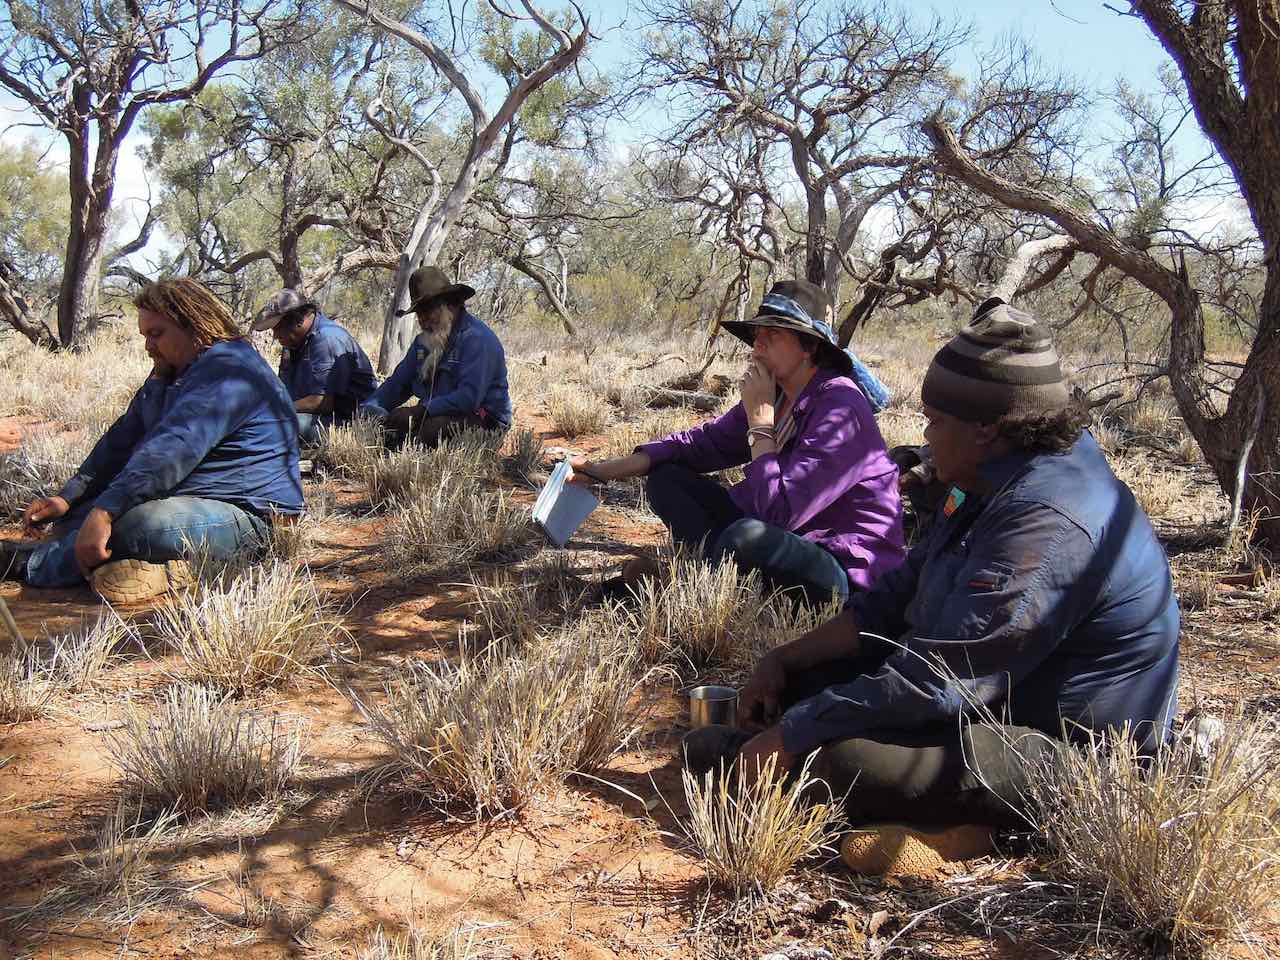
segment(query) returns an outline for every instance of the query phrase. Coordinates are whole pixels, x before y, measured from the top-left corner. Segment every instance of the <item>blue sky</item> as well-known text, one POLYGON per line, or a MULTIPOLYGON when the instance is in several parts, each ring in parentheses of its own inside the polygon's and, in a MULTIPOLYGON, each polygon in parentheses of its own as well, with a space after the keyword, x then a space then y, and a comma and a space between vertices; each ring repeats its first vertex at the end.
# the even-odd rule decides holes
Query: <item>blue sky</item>
MULTIPOLYGON (((945 17, 958 17, 973 22, 978 45, 991 44, 1011 33, 1024 37, 1049 68, 1063 70, 1097 91, 1110 90, 1121 76, 1139 88, 1154 88, 1157 68, 1167 59, 1161 47, 1140 22, 1105 9, 1101 0, 1030 0, 970 0, 962 5, 910 4, 911 9, 933 9, 945 17)), ((590 56, 605 71, 617 65, 628 53, 628 40, 642 25, 645 17, 635 0, 580 0, 592 23, 593 31, 603 37, 590 56)), ((130 144, 121 155, 117 196, 126 223, 141 215, 142 205, 133 199, 147 196, 146 178, 130 144)), ((0 93, 0 141, 29 137, 44 139, 38 131, 30 129, 5 129, 16 120, 24 119, 20 105, 5 93, 0 93)), ((963 71, 971 67, 963 54, 956 66, 963 71)), ((545 0, 544 7, 559 7, 559 0, 545 0)), ((66 156, 60 146, 55 146, 53 157, 66 156)), ((615 131, 615 135, 627 140, 625 132, 615 131)), ((638 131, 642 124, 631 127, 638 131)))

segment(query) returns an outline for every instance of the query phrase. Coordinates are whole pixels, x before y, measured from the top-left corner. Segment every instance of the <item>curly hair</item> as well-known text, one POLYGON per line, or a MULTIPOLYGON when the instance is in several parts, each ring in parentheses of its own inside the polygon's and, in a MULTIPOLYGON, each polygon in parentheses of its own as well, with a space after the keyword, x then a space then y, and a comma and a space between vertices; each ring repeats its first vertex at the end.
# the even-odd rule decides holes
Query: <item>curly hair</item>
POLYGON ((191 278, 178 278, 152 282, 143 287, 133 302, 135 308, 148 310, 163 316, 181 328, 191 333, 198 349, 203 350, 218 342, 242 339, 244 335, 238 328, 230 311, 205 285, 191 278))
POLYGON ((1016 448, 1030 452, 1063 453, 1070 449, 1092 422, 1091 412, 1087 402, 1073 397, 1065 408, 1055 413, 1025 414, 1008 414, 995 421, 997 435, 1010 441, 1016 448))

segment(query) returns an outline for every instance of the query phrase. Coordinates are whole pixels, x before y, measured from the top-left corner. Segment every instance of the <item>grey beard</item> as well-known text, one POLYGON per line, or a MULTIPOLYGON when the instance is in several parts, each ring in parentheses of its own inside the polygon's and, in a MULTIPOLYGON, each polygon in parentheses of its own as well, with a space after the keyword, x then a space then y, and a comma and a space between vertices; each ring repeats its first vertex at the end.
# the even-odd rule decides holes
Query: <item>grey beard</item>
POLYGON ((419 379, 426 383, 432 382, 438 363, 451 331, 451 326, 446 326, 437 330, 420 332, 416 339, 417 345, 424 348, 426 353, 418 371, 419 379))

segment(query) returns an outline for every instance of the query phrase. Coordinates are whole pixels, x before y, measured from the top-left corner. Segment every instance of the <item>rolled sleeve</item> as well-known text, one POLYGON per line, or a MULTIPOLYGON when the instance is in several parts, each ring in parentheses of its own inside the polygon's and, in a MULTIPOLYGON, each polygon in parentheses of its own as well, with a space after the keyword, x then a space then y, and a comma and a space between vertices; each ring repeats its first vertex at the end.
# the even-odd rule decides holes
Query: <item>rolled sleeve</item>
MULTIPOLYGON (((1010 691, 1048 658, 1087 611, 1077 609, 1076 597, 1090 594, 1075 589, 1087 576, 1094 545, 1086 532, 1053 508, 1037 501, 995 505, 980 522, 994 531, 990 537, 970 533, 975 546, 947 582, 931 582, 926 568, 917 581, 917 590, 947 590, 938 615, 927 624, 915 624, 905 633, 898 649, 877 672, 825 690, 789 710, 781 722, 787 751, 802 753, 833 740, 855 737, 877 728, 914 729, 951 721, 984 709, 999 710, 1006 702, 1010 691)), ((874 611, 878 588, 857 601, 856 609, 874 611)))

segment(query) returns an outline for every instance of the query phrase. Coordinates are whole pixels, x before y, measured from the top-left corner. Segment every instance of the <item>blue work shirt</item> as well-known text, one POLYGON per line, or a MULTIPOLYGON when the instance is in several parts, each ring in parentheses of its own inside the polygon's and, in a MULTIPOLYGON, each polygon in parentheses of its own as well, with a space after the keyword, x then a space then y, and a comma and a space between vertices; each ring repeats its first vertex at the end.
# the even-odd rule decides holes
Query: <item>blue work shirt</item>
POLYGON ((375 389, 376 381, 370 361, 354 337, 340 325, 321 313, 317 313, 310 332, 298 348, 283 350, 278 373, 294 401, 321 394, 333 399, 333 420, 340 422, 349 419, 360 405, 375 389))
POLYGON ((248 341, 220 341, 199 354, 193 363, 172 382, 157 376, 147 378, 123 414, 103 435, 79 469, 59 493, 72 506, 87 498, 116 518, 141 503, 171 496, 189 496, 224 501, 267 518, 271 513, 300 514, 303 509, 296 413, 281 381, 248 341))
POLYGON ((380 419, 415 395, 425 407, 427 416, 457 416, 477 414, 495 429, 507 429, 513 420, 504 350, 499 339, 488 326, 464 310, 449 337, 431 382, 427 383, 418 375, 428 350, 416 340, 390 376, 361 407, 363 411, 380 419))
POLYGON ((940 513, 929 533, 909 554, 906 564, 882 577, 869 592, 853 595, 849 602, 861 630, 897 641, 881 668, 794 705, 780 721, 786 750, 801 755, 831 741, 866 735, 878 729, 905 730, 955 723, 961 715, 975 717, 974 701, 990 708, 1001 721, 1038 729, 1051 736, 1085 737, 1089 731, 1128 726, 1147 753, 1165 738, 1176 704, 1179 616, 1168 562, 1149 522, 1129 489, 1114 476, 1094 439, 1086 431, 1066 454, 1018 453, 984 465, 983 474, 993 495, 968 498, 950 517, 940 513), (960 681, 942 679, 939 661, 960 681))

